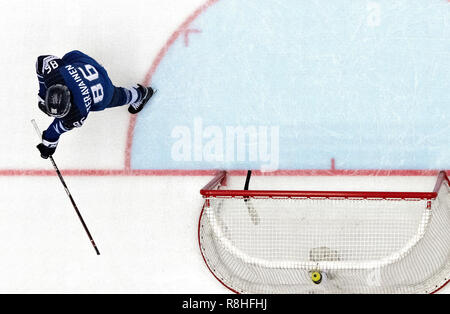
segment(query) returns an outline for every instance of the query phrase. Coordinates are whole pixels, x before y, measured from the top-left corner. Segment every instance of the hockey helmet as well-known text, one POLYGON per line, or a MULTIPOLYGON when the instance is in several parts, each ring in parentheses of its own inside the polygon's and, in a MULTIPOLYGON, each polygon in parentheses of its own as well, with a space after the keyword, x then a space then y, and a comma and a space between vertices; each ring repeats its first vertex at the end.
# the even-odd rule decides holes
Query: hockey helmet
POLYGON ((70 110, 71 106, 71 96, 70 91, 67 86, 60 84, 55 84, 47 89, 45 101, 42 108, 40 109, 50 116, 57 118, 62 118, 68 114, 70 110))

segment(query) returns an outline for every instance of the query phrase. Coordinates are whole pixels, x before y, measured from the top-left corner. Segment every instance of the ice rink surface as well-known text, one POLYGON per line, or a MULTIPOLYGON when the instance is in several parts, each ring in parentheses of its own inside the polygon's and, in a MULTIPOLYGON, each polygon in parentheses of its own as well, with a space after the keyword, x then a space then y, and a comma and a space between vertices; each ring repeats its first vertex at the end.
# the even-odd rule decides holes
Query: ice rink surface
MULTIPOLYGON (((0 8, 1 41, 8 44, 2 49, 1 125, 3 137, 0 159, 0 234, 4 240, 0 242, 0 292, 69 292, 228 293, 205 268, 197 243, 197 225, 202 203, 198 190, 209 181, 211 173, 198 171, 222 168, 241 169, 261 167, 259 160, 240 161, 235 154, 221 160, 215 145, 204 147, 193 140, 192 154, 178 152, 173 146, 186 129, 195 137, 196 123, 203 123, 202 136, 207 140, 225 131, 227 126, 280 127, 280 157, 281 169, 320 170, 338 167, 351 170, 372 169, 369 176, 328 176, 281 177, 259 178, 257 187, 271 188, 272 181, 287 187, 311 189, 334 189, 431 191, 436 169, 450 169, 448 112, 443 109, 448 103, 449 53, 446 48, 450 37, 450 7, 445 1, 435 0, 424 6, 418 1, 398 1, 389 13, 388 24, 402 11, 405 15, 398 29, 366 30, 365 36, 375 40, 352 45, 353 57, 346 60, 332 54, 333 46, 322 47, 320 38, 327 38, 331 30, 357 36, 373 12, 388 1, 361 1, 366 5, 352 6, 353 11, 339 14, 336 5, 330 7, 308 25, 331 18, 330 28, 321 29, 317 37, 313 28, 294 23, 294 17, 283 19, 293 1, 278 6, 272 1, 209 1, 201 0, 91 1, 2 1, 0 8), (37 140, 29 120, 34 118, 43 129, 52 121, 37 109, 37 81, 34 68, 36 57, 43 54, 61 55, 77 48, 104 64, 114 84, 126 86, 139 82, 156 84, 159 91, 152 104, 137 120, 131 119, 124 107, 91 114, 83 127, 62 136, 55 158, 102 253, 100 257, 96 256, 49 162, 41 159, 35 147, 37 140), (311 47, 300 47, 293 29, 291 38, 281 31, 288 25, 303 28, 311 47), (278 57, 300 52, 308 58, 297 61, 299 73, 278 57), (347 108, 348 116, 335 116, 329 100, 337 94, 336 103, 347 108), (395 169, 408 176, 376 176, 378 170, 395 169), (420 35, 406 38, 392 46, 394 39, 419 30, 420 35), (332 124, 313 130, 324 115, 332 124), (277 47, 261 52, 264 41, 277 43, 277 47), (314 78, 302 87, 303 93, 295 88, 304 77, 314 78), (370 96, 363 91, 374 84, 379 94, 370 96), (276 69, 290 73, 280 81, 276 79, 276 69), (298 134, 322 134, 300 142, 298 134), (389 52, 375 49, 380 42, 394 49, 389 52), (386 71, 376 72, 381 66, 370 57, 380 57, 386 71), (322 109, 314 111, 306 105, 311 101, 322 109), (371 54, 357 59, 367 45, 371 54), (379 78, 375 81, 367 79, 367 72, 379 78), (393 110, 385 100, 391 100, 397 107, 393 110), (385 131, 390 121, 395 127, 389 132, 385 131), (320 56, 313 49, 328 49, 320 56), (248 70, 233 78, 241 67, 248 70), (240 12, 236 19, 226 12, 240 12), (295 99, 301 100, 302 107, 295 107, 295 99), (358 110, 362 119, 352 120, 358 110), (303 118, 305 107, 312 115, 303 118), (326 86, 337 90, 325 94, 326 86), (347 122, 354 127, 346 134, 347 122), (352 76, 347 71, 355 71, 360 76, 352 76), (392 37, 381 37, 392 30, 392 37), (378 111, 370 106, 371 101, 377 105, 378 111), (248 32, 238 32, 245 25, 248 32), (427 19, 426 12, 435 18, 427 19)), ((343 53, 348 49, 347 41, 334 37, 335 46, 343 53)), ((319 12, 321 0, 304 7, 319 12)), ((299 10, 299 17, 309 15, 299 10)), ((348 6, 350 1, 338 1, 348 6)))

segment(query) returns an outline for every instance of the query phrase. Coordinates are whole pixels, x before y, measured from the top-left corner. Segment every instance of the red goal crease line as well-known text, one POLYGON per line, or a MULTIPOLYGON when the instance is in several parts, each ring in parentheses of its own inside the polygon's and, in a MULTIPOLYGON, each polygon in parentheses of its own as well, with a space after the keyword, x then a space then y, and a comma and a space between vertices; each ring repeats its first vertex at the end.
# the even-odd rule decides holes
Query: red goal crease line
MULTIPOLYGON (((188 36, 190 31, 189 26, 203 13, 210 7, 220 0, 209 0, 204 3, 191 14, 175 31, 169 38, 165 44, 158 53, 146 75, 142 83, 144 86, 148 86, 151 84, 152 78, 157 69, 161 62, 164 58, 169 50, 180 36, 184 34, 186 42, 186 36, 188 36)), ((137 117, 133 114, 130 119, 127 134, 125 153, 125 171, 131 171, 131 155, 133 142, 134 132, 136 124, 137 117)))
MULTIPOLYGON (((280 170, 269 172, 254 171, 253 174, 257 176, 436 176, 441 170, 383 170, 377 169, 369 170, 321 169, 300 169, 296 170, 280 170)), ((62 175, 69 176, 104 177, 117 176, 173 176, 212 176, 217 174, 218 169, 204 170, 159 169, 71 169, 61 170, 62 175)), ((56 176, 54 170, 36 169, 0 169, 0 176, 44 176, 56 176)), ((229 170, 228 173, 235 176, 245 176, 248 170, 229 170)), ((450 169, 445 171, 450 174, 450 169)))

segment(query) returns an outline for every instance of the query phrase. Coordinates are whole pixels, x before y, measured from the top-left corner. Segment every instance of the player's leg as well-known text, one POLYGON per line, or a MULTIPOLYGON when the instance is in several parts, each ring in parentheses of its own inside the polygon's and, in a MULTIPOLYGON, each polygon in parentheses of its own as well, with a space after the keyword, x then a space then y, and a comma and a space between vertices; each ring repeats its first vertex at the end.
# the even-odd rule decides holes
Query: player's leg
POLYGON ((111 101, 107 106, 106 108, 110 108, 128 105, 130 100, 132 99, 132 91, 129 89, 124 88, 120 87, 114 87, 114 89, 113 96, 111 101))

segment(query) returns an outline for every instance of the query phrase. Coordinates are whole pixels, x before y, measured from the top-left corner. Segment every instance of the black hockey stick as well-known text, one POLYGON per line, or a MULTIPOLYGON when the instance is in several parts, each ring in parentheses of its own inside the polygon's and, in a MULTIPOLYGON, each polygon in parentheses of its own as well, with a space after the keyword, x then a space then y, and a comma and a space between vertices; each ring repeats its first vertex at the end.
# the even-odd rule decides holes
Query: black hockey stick
MULTIPOLYGON (((250 197, 244 197, 244 201, 247 207, 250 218, 254 225, 258 225, 260 221, 259 215, 254 207, 252 200, 251 201, 250 197)), ((246 182, 245 180, 244 190, 249 190, 249 185, 252 172, 250 169, 247 173, 246 182)))
POLYGON ((246 179, 244 187, 244 190, 249 190, 249 185, 252 172, 251 170, 248 170, 246 179))
MULTIPOLYGON (((80 220, 89 238, 89 239, 95 250, 97 255, 101 255, 98 249, 82 216, 66 184, 64 179, 57 166, 52 156, 48 156, 62 184, 80 220)), ((41 141, 42 139, 42 134, 35 120, 33 119, 32 118, 31 122, 33 125, 41 141)))

